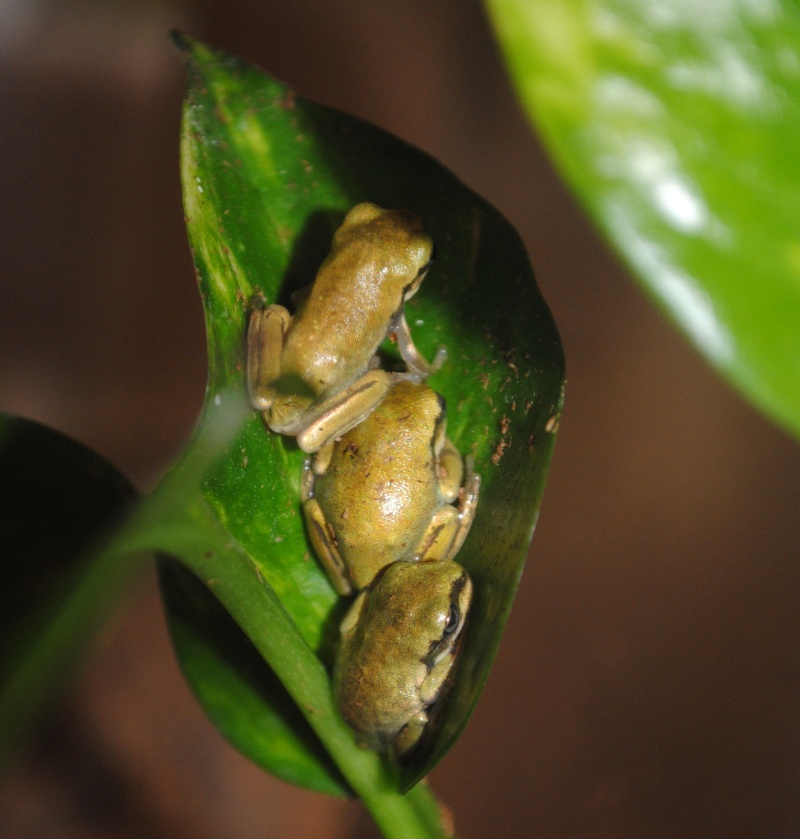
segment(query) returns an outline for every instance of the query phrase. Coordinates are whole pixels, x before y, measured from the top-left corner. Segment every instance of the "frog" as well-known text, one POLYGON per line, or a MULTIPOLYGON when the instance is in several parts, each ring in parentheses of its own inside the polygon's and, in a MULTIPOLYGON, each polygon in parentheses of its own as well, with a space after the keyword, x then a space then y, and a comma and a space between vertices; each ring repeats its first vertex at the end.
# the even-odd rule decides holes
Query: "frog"
POLYGON ((388 751, 399 761, 406 759, 417 749, 430 729, 432 714, 437 711, 450 688, 461 649, 465 626, 473 594, 473 584, 467 571, 453 560, 421 562, 398 561, 386 567, 374 582, 359 593, 340 624, 341 639, 334 666, 333 683, 335 697, 344 719, 355 732, 361 746, 383 753, 388 751))
POLYGON ((446 435, 446 406, 443 397, 424 383, 401 380, 394 383, 378 407, 362 423, 306 460, 301 491, 303 512, 311 542, 335 590, 344 596, 366 587, 381 569, 398 560, 437 561, 452 559, 458 553, 472 525, 479 496, 480 477, 469 469, 465 480, 465 465, 460 453, 446 435))
POLYGON ((334 665, 334 687, 341 712, 364 746, 405 758, 416 748, 427 728, 432 708, 447 694, 460 648, 459 642, 474 591, 469 573, 453 560, 462 547, 474 519, 481 480, 447 436, 445 400, 425 383, 402 380, 395 382, 381 403, 363 422, 307 460, 302 483, 303 511, 310 540, 334 588, 342 595, 356 595, 340 626, 340 642, 334 665))
POLYGON ((434 246, 419 217, 406 210, 388 210, 366 202, 352 207, 334 234, 331 249, 320 268, 312 285, 296 294, 297 309, 293 315, 282 305, 253 306, 247 330, 246 371, 250 402, 273 432, 296 437, 299 448, 308 453, 316 452, 358 424, 378 405, 398 376, 421 382, 440 368, 447 355, 442 347, 430 363, 414 344, 404 313, 404 305, 417 291, 433 260, 434 246), (376 351, 386 337, 395 339, 407 371, 393 374, 379 368, 376 351))

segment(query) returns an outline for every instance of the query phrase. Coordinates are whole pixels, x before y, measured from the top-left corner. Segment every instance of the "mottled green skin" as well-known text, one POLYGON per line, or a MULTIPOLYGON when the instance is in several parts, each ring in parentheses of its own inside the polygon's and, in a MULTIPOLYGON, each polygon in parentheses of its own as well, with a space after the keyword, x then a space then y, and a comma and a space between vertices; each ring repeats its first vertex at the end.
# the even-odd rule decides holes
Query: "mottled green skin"
POLYGON ((442 495, 434 451, 434 437, 443 427, 444 411, 442 399, 430 387, 399 381, 367 420, 352 430, 334 445, 329 466, 315 480, 314 495, 332 530, 354 588, 360 589, 370 583, 380 569, 397 560, 409 559, 417 548, 435 512, 448 503, 442 495))

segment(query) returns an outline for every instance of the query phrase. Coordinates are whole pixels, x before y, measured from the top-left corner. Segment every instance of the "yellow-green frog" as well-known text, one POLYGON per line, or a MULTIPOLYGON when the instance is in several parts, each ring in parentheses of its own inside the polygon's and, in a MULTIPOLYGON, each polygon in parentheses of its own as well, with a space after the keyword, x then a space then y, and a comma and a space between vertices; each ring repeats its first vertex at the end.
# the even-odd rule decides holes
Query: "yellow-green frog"
POLYGON ((392 563, 380 575, 373 585, 360 592, 341 623, 341 640, 334 667, 334 691, 343 717, 356 733, 362 745, 380 752, 391 750, 397 758, 404 758, 419 744, 438 700, 442 699, 449 689, 463 638, 463 629, 472 597, 473 586, 467 571, 452 560, 413 563, 405 560, 392 563))
POLYGON ((460 453, 447 438, 444 400, 427 385, 402 380, 393 384, 383 401, 366 420, 320 452, 307 464, 303 482, 303 509, 311 541, 335 588, 342 594, 360 592, 341 624, 341 641, 334 672, 335 689, 341 712, 366 746, 385 752, 390 746, 399 757, 407 754, 417 743, 427 724, 430 707, 445 693, 472 595, 472 584, 466 571, 453 561, 471 526, 479 494, 479 476, 469 473, 463 487, 464 467, 460 453))
POLYGON ((414 346, 402 306, 417 290, 432 260, 433 244, 416 215, 402 210, 386 210, 365 202, 352 208, 333 237, 332 248, 307 293, 302 292, 295 316, 278 304, 251 312, 247 342, 247 377, 251 403, 262 412, 268 427, 279 433, 297 437, 299 447, 313 453, 363 420, 383 398, 397 376, 376 368, 375 353, 386 335, 394 335, 409 372, 403 376, 421 381, 442 364, 445 353, 441 349, 431 365, 414 346))

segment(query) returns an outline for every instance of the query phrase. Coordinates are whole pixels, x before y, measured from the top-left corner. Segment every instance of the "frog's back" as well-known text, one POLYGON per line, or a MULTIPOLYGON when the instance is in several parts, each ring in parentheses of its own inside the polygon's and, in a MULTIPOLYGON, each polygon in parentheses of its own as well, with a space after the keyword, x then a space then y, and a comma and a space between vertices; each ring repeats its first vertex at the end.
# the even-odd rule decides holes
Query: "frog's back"
POLYGON ((400 381, 370 417, 348 433, 338 442, 326 473, 318 479, 315 493, 335 533, 339 549, 358 588, 368 584, 379 570, 389 563, 410 557, 419 544, 433 513, 442 503, 435 467, 432 440, 441 407, 438 396, 426 386, 400 381))
POLYGON ((387 333, 395 310, 400 306, 401 294, 391 295, 386 278, 375 264, 345 266, 343 260, 332 255, 322 266, 309 295, 300 305, 287 334, 283 353, 284 369, 307 380, 319 395, 347 386, 365 371, 387 333), (391 296, 391 305, 386 304, 391 296))
POLYGON ((335 235, 331 251, 323 263, 309 294, 300 305, 287 333, 283 356, 283 370, 305 379, 318 394, 328 394, 348 385, 364 372, 402 307, 406 291, 419 280, 421 268, 429 262, 432 245, 430 238, 423 232, 419 218, 405 211, 380 209, 368 203, 353 208, 335 235))

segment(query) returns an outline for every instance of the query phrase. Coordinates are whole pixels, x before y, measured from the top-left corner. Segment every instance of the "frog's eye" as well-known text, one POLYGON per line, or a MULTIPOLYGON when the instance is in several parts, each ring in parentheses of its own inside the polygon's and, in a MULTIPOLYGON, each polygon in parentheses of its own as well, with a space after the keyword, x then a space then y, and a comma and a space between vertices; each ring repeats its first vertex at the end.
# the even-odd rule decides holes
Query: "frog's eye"
POLYGON ((433 642, 430 654, 431 657, 429 666, 432 667, 436 665, 447 656, 452 656, 459 632, 463 624, 461 612, 457 605, 451 603, 447 616, 441 639, 433 642))
POLYGON ((431 266, 433 259, 433 254, 432 252, 428 259, 425 263, 421 264, 417 271, 417 273, 411 285, 414 286, 415 291, 426 275, 431 266))
POLYGON ((416 281, 418 285, 427 273, 436 257, 437 251, 435 242, 433 243, 427 260, 424 264, 422 264, 418 270, 416 281))
POLYGON ((414 282, 418 284, 420 283, 428 271, 436 257, 437 253, 437 249, 436 244, 428 239, 426 245, 429 244, 429 247, 425 246, 421 246, 416 254, 418 259, 424 259, 427 251, 427 257, 426 261, 421 263, 418 269, 414 282))
POLYGON ((451 605, 448 614, 443 633, 444 637, 448 637, 454 633, 458 627, 460 622, 460 614, 458 609, 455 605, 451 605))

